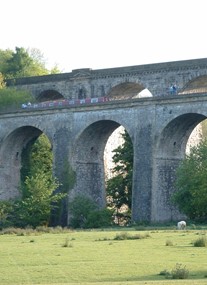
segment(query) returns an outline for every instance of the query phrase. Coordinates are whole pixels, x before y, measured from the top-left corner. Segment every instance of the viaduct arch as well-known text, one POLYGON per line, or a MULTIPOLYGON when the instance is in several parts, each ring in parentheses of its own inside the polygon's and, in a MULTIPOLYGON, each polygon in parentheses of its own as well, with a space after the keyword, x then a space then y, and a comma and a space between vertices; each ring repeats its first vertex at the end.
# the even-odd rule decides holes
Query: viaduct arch
MULTIPOLYGON (((54 172, 60 178, 60 182, 64 181, 63 175, 66 161, 74 171, 76 178, 75 183, 69 193, 69 200, 82 191, 94 199, 101 208, 105 205, 104 174, 103 152, 108 138, 113 131, 121 125, 125 127, 132 140, 134 151, 133 187, 132 202, 132 220, 137 221, 155 221, 160 222, 176 220, 183 215, 173 206, 170 199, 174 189, 175 172, 179 163, 184 157, 187 140, 195 126, 207 118, 207 59, 194 60, 132 67, 93 71, 88 69, 75 70, 70 74, 65 74, 18 79, 14 82, 8 80, 8 86, 14 84, 16 88, 29 90, 38 100, 66 98, 65 99, 107 96, 112 99, 108 102, 101 104, 75 106, 68 108, 46 109, 29 111, 25 110, 16 110, 16 112, 0 114, 0 179, 1 183, 0 194, 0 200, 13 198, 19 195, 18 190, 19 172, 21 165, 21 152, 28 142, 44 132, 50 139, 54 155, 54 172), (173 95, 169 93, 169 86, 173 83, 178 86, 177 93, 173 95), (140 92, 149 89, 147 95, 139 96, 140 92)), ((68 211, 64 212, 63 223, 67 223, 68 211)))

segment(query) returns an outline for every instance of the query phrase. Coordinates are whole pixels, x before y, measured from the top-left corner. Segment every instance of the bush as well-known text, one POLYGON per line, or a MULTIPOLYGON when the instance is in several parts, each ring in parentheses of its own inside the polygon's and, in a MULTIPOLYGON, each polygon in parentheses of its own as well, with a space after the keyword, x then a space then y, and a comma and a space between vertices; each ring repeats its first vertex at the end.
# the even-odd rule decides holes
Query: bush
POLYGON ((96 228, 107 227, 112 225, 112 211, 108 209, 101 209, 99 210, 95 210, 89 213, 86 223, 86 227, 89 228, 96 228))
POLYGON ((37 235, 38 233, 33 229, 28 227, 28 228, 23 229, 21 228, 10 227, 3 229, 0 233, 2 235, 13 235, 22 236, 35 235, 33 234, 37 235))
POLYGON ((131 240, 144 239, 150 237, 149 233, 141 234, 130 235, 126 232, 122 232, 118 234, 117 233, 114 239, 115 240, 131 240))
POLYGON ((195 247, 207 247, 207 239, 204 235, 204 237, 201 237, 194 241, 193 244, 195 247))
POLYGON ((129 238, 129 234, 126 232, 121 232, 123 233, 116 234, 115 238, 113 239, 116 240, 127 240, 129 238))
POLYGON ((206 186, 207 182, 207 175, 206 177, 207 165, 206 161, 207 155, 207 138, 201 141, 199 145, 191 148, 190 153, 186 155, 177 169, 176 174, 175 188, 178 190, 172 195, 172 199, 182 213, 192 220, 196 221, 206 221, 207 215, 207 190, 206 186))
POLYGON ((20 109, 22 103, 25 103, 29 101, 33 103, 34 99, 29 92, 22 90, 17 90, 13 88, 2 88, 4 89, 0 89, 0 111, 4 111, 11 110, 20 109))
POLYGON ((12 213, 13 207, 13 203, 10 201, 0 201, 0 227, 3 228, 8 227, 12 225, 10 221, 10 218, 12 213))
POLYGON ((187 279, 189 275, 189 271, 186 268, 186 266, 182 267, 182 264, 177 263, 175 267, 172 271, 171 273, 172 277, 172 279, 187 279))
POLYGON ((173 246, 173 242, 170 240, 166 240, 166 246, 173 246))
POLYGON ((69 222, 71 227, 76 228, 85 228, 87 223, 88 217, 91 212, 97 210, 97 205, 88 197, 86 197, 82 195, 79 195, 75 197, 72 202, 69 203, 69 210, 72 216, 72 217, 69 222))
POLYGON ((182 264, 177 263, 175 266, 175 267, 171 272, 166 269, 165 269, 158 274, 161 275, 165 276, 166 279, 187 279, 189 275, 189 271, 185 268, 187 267, 185 266, 182 267, 182 264))
POLYGON ((165 269, 165 270, 162 271, 158 274, 164 276, 165 276, 166 279, 169 279, 170 277, 170 272, 169 271, 165 269))
POLYGON ((73 247, 73 245, 74 244, 70 243, 70 239, 67 237, 65 240, 64 245, 63 243, 62 247, 73 247))
POLYGON ((98 209, 97 204, 88 197, 81 195, 77 195, 71 203, 69 203, 69 209, 72 216, 69 223, 71 227, 76 228, 97 228, 110 226, 112 222, 112 214, 111 210, 107 209, 98 209))

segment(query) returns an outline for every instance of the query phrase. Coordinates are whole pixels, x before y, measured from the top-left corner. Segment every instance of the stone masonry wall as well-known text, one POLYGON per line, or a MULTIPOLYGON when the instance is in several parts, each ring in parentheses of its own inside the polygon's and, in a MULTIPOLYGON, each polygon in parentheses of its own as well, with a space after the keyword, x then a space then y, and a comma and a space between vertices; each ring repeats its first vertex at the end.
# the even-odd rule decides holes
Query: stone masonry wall
POLYGON ((10 80, 6 81, 8 86, 14 86, 20 89, 26 89, 32 92, 33 96, 37 98, 43 92, 47 90, 54 90, 60 93, 66 98, 78 98, 78 94, 82 94, 86 97, 96 97, 107 96, 114 87, 120 85, 130 82, 142 86, 142 89, 148 89, 153 96, 170 96, 169 89, 170 85, 176 84, 179 92, 183 92, 187 84, 198 77, 207 76, 207 59, 196 59, 194 60, 180 61, 136 66, 105 69, 95 70, 89 69, 84 69, 74 70, 70 73, 58 74, 10 80))

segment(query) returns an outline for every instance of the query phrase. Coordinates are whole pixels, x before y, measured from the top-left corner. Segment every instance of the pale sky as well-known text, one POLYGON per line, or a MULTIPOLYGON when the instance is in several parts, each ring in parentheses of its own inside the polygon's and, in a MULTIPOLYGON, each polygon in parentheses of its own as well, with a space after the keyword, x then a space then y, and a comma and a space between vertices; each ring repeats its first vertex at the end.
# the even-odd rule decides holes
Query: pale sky
POLYGON ((207 23, 206 0, 57 0, 3 0, 0 6, 1 11, 0 20, 0 49, 11 49, 15 51, 15 47, 36 48, 42 52, 49 68, 57 64, 61 72, 70 72, 74 69, 85 68, 99 69, 181 60, 201 58, 207 57, 207 23))

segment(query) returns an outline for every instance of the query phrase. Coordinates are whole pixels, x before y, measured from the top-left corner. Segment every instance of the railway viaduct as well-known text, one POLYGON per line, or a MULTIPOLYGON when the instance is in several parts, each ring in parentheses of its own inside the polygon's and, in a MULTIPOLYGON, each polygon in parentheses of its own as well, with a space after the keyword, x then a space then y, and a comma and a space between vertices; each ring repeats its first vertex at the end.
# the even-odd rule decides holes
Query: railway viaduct
MULTIPOLYGON (((122 125, 127 131, 133 141, 134 159, 132 205, 132 217, 133 221, 165 222, 180 219, 182 215, 171 202, 171 196, 174 191, 175 170, 185 154, 187 141, 194 128, 207 117, 207 58, 191 60, 98 70, 84 69, 74 70, 70 73, 17 79, 8 81, 7 84, 16 88, 29 90, 37 100, 41 101, 65 98, 69 99, 107 96, 111 101, 100 104, 77 105, 72 107, 26 110, 0 113, 0 200, 12 199, 20 195, 18 188, 20 179, 21 153, 30 141, 38 137, 41 133, 45 133, 50 140, 54 156, 54 171, 61 183, 65 183, 66 176, 72 173, 74 180, 68 187, 68 198, 69 202, 76 195, 82 193, 89 196, 101 207, 105 207, 104 150, 108 139, 115 129, 122 125), (170 84, 176 84, 177 88, 174 94, 169 93, 170 84)), ((66 208, 62 216, 62 223, 66 225, 70 212, 66 208)))

